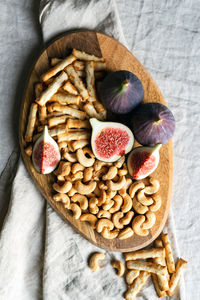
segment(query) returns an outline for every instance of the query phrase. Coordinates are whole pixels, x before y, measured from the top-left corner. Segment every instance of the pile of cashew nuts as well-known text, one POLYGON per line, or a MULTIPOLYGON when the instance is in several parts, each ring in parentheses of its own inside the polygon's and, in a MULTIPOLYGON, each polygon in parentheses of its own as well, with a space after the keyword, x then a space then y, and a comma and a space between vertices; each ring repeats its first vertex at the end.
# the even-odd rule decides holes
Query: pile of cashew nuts
MULTIPOLYGON (((53 196, 54 201, 62 203, 64 207, 72 212, 74 218, 79 220, 88 222, 93 229, 94 229, 106 239, 112 239, 116 238, 123 240, 131 237, 135 234, 146 237, 149 233, 149 229, 153 227, 156 221, 156 211, 158 211, 161 205, 161 199, 158 193, 160 185, 158 180, 153 178, 149 178, 149 183, 146 187, 143 181, 135 181, 129 176, 124 156, 114 163, 108 163, 97 160, 94 155, 90 146, 88 145, 70 152, 64 152, 64 160, 61 160, 57 169, 54 173, 58 180, 53 184, 53 188, 56 193, 53 196)), ((82 147, 82 142, 79 146, 82 147)))

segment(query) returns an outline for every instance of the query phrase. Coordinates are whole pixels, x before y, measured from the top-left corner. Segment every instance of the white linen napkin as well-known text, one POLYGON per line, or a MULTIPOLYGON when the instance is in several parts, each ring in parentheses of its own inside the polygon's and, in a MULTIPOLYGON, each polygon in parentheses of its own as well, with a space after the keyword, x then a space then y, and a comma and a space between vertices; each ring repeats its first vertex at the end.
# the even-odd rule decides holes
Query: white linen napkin
MULTIPOLYGON (((10 206, 2 229, 0 241, 0 298, 9 300, 18 299, 22 300, 37 299, 53 300, 63 299, 78 300, 123 299, 122 295, 126 288, 124 281, 116 276, 109 262, 113 257, 122 259, 121 253, 109 253, 92 245, 59 217, 46 202, 40 194, 30 178, 21 159, 20 158, 16 175, 12 187, 10 197, 10 206), (100 272, 94 273, 87 267, 88 256, 97 249, 107 253, 108 264, 100 272)), ((88 1, 64 0, 41 0, 40 19, 44 40, 47 41, 64 31, 79 28, 93 29, 104 32, 116 38, 124 44, 126 44, 122 31, 116 5, 114 0, 88 1)), ((165 229, 169 233, 176 259, 179 253, 175 237, 172 212, 165 229)), ((148 280, 146 286, 136 299, 157 299, 151 280, 148 280)), ((182 286, 181 293, 177 292, 172 299, 184 299, 184 290, 182 286)), ((15 161, 12 155, 11 160, 15 161)))

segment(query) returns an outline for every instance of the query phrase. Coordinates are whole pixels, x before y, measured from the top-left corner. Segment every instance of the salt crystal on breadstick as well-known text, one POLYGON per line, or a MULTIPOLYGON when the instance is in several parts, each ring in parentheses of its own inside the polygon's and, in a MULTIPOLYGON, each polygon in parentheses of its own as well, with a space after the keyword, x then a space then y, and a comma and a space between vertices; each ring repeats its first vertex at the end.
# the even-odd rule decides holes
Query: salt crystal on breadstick
POLYGON ((125 253, 124 256, 126 261, 140 259, 152 258, 157 257, 164 257, 165 255, 165 249, 163 248, 150 248, 152 249, 141 250, 133 251, 135 252, 125 253))
POLYGON ((166 271, 166 267, 150 262, 135 260, 129 260, 131 261, 127 261, 127 268, 130 269, 135 269, 139 270, 146 271, 157 274, 162 275, 164 275, 166 271))
POLYGON ((52 68, 42 75, 41 76, 42 81, 46 81, 50 78, 54 76, 59 72, 61 71, 69 65, 74 61, 76 60, 76 57, 73 55, 71 55, 62 60, 52 68))
POLYGON ((139 292, 141 289, 145 284, 150 275, 151 274, 145 271, 141 271, 139 275, 131 285, 126 292, 124 296, 125 299, 128 300, 134 300, 136 296, 139 292))
POLYGON ((25 135, 25 141, 27 142, 31 142, 32 140, 33 132, 35 128, 36 117, 38 109, 38 105, 36 103, 32 103, 31 105, 29 114, 27 127, 25 135))
POLYGON ((96 57, 98 56, 88 54, 82 51, 76 50, 78 49, 73 49, 72 54, 77 58, 81 60, 92 61, 102 61, 103 63, 104 59, 101 57, 96 57))
POLYGON ((175 274, 174 272, 169 283, 169 286, 168 295, 171 296, 173 295, 176 287, 183 273, 184 269, 186 269, 187 265, 187 261, 186 261, 181 258, 180 258, 177 263, 176 265, 175 272, 175 274))
POLYGON ((70 65, 64 69, 66 70, 66 71, 70 79, 75 86, 76 88, 79 92, 83 99, 83 100, 87 100, 89 97, 89 96, 88 92, 79 76, 78 75, 76 71, 72 65, 70 65))
POLYGON ((173 273, 175 270, 175 265, 173 256, 170 242, 168 236, 168 234, 161 234, 161 238, 164 248, 165 246, 166 256, 166 260, 167 266, 169 273, 173 273))
POLYGON ((42 92, 41 96, 35 101, 41 106, 45 105, 57 91, 68 78, 67 74, 64 72, 62 72, 59 76, 55 78, 55 79, 47 88, 44 92, 42 92))

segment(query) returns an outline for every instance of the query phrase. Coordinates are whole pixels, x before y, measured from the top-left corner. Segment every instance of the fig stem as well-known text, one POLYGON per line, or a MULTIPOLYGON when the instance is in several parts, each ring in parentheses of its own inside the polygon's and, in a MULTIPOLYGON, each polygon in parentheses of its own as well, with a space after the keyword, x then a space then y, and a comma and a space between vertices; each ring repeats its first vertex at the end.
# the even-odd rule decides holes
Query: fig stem
POLYGON ((155 126, 156 125, 159 125, 162 121, 162 119, 158 119, 154 121, 155 126))
POLYGON ((121 88, 121 92, 124 93, 128 87, 129 85, 129 81, 127 79, 123 81, 121 88))

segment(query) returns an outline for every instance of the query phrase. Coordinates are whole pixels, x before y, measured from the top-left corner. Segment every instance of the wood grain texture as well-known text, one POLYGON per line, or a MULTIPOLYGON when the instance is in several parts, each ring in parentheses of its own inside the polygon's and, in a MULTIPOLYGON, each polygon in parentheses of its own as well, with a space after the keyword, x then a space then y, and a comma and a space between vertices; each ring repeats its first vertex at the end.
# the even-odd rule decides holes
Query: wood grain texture
POLYGON ((128 70, 136 74, 141 81, 144 87, 145 93, 143 102, 157 102, 165 104, 164 98, 156 84, 148 73, 137 59, 121 43, 106 35, 89 31, 85 32, 77 32, 67 34, 53 42, 47 49, 43 51, 34 66, 27 83, 22 103, 19 128, 19 140, 23 159, 26 166, 36 185, 49 203, 59 214, 65 220, 73 225, 76 230, 91 242, 98 246, 109 250, 125 252, 142 248, 151 243, 161 232, 166 222, 169 210, 171 200, 172 178, 172 141, 162 147, 160 151, 160 162, 157 169, 152 176, 160 181, 160 195, 162 199, 162 205, 160 209, 156 214, 156 225, 150 231, 148 236, 142 237, 136 235, 126 240, 118 240, 120 239, 109 240, 105 239, 90 227, 86 222, 82 222, 78 220, 74 220, 70 212, 64 208, 61 203, 55 203, 52 197, 53 192, 52 187, 53 179, 53 175, 42 175, 37 173, 33 167, 30 158, 24 153, 24 144, 25 146, 24 136, 30 104, 33 100, 33 86, 35 82, 39 80, 39 76, 49 68, 49 58, 54 57, 66 57, 71 51, 73 47, 91 54, 104 57, 109 71, 124 70, 128 70))

